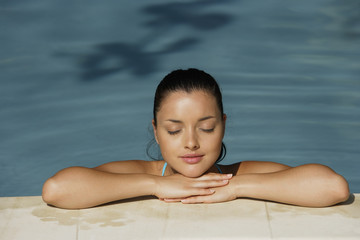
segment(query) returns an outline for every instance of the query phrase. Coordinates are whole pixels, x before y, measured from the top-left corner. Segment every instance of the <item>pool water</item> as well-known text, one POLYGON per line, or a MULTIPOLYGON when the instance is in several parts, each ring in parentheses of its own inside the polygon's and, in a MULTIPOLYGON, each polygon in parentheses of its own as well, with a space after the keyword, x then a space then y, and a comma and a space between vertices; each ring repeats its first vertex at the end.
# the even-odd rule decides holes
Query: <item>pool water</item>
POLYGON ((321 163, 329 166, 347 178, 352 192, 360 192, 360 33, 359 0, 333 0, 288 2, 278 0, 269 2, 243 1, 144 1, 109 1, 105 4, 98 1, 15 1, 0 2, 0 45, 0 196, 17 196, 40 195, 43 182, 57 171, 65 167, 78 165, 92 167, 110 161, 130 159, 149 159, 146 155, 146 145, 151 139, 152 100, 156 85, 166 73, 178 68, 196 67, 207 71, 217 79, 223 91, 225 111, 228 117, 225 141, 228 151, 224 164, 247 160, 275 161, 294 166, 307 163, 321 163))

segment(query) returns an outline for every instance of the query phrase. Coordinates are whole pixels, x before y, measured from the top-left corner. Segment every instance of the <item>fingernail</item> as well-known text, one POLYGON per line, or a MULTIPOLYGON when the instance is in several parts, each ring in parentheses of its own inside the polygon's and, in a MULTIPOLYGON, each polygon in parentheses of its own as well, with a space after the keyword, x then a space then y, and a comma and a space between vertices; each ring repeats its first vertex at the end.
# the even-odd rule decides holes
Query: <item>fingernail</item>
POLYGON ((216 191, 214 189, 210 189, 210 192, 213 193, 216 191))
POLYGON ((228 177, 232 177, 234 175, 232 174, 227 174, 228 177))
POLYGON ((230 180, 223 180, 224 183, 226 183, 230 180))

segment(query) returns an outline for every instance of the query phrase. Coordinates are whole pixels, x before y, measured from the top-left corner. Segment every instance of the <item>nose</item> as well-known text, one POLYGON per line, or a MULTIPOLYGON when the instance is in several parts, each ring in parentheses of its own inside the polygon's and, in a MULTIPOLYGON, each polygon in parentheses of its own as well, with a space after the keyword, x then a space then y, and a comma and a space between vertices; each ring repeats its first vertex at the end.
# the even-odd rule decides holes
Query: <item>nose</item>
POLYGON ((196 150, 201 147, 200 146, 197 135, 196 135, 195 131, 188 131, 188 132, 185 137, 185 145, 184 143, 185 148, 192 150, 196 150))

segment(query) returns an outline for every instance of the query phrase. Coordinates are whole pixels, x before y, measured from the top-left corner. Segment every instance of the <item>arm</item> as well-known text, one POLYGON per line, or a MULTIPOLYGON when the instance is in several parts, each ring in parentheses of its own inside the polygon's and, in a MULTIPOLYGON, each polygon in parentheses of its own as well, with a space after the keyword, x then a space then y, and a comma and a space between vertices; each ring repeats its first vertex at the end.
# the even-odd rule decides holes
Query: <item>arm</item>
POLYGON ((257 174, 258 173, 238 175, 233 179, 234 183, 233 187, 236 197, 247 197, 267 200, 302 206, 315 207, 321 207, 330 206, 347 200, 349 196, 349 190, 347 181, 342 177, 326 166, 315 164, 308 164, 276 172, 257 174))
MULTIPOLYGON (((184 198, 193 195, 208 195, 214 193, 210 188, 227 185, 229 176, 217 174, 209 175, 196 179, 190 179, 177 174, 167 177, 161 177, 143 172, 141 168, 137 168, 131 163, 125 161, 122 163, 118 163, 124 167, 128 165, 127 171, 132 170, 137 173, 118 173, 105 171, 105 167, 99 167, 95 169, 80 167, 71 167, 62 170, 46 181, 43 187, 43 200, 47 203, 62 208, 73 209, 86 208, 118 200, 141 196, 154 195, 160 198, 184 198)), ((126 167, 121 169, 125 172, 126 167)))
POLYGON ((187 198, 181 202, 185 203, 206 202, 216 202, 232 200, 236 198, 243 197, 253 198, 273 201, 302 206, 315 207, 321 207, 330 206, 347 200, 349 196, 349 190, 347 181, 342 177, 329 168, 325 166, 317 164, 308 164, 292 168, 284 165, 267 163, 265 164, 252 162, 246 163, 245 164, 242 173, 232 178, 227 186, 215 188, 215 193, 210 196, 200 196, 187 198), (270 172, 265 172, 267 168, 270 172))
POLYGON ((119 174, 100 171, 94 169, 81 167, 71 167, 62 170, 46 181, 43 187, 42 197, 45 202, 52 205, 63 208, 72 209, 86 208, 117 200, 140 196, 151 195, 153 187, 153 179, 151 175, 143 174, 119 174))

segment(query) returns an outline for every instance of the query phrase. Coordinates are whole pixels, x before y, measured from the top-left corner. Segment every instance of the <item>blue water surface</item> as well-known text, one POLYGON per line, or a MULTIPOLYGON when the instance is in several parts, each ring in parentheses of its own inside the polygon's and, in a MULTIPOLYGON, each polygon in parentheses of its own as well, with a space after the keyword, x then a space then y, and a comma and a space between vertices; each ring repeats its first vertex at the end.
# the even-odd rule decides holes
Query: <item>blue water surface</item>
POLYGON ((293 166, 308 163, 326 164, 347 178, 352 192, 360 192, 360 10, 360 0, 249 1, 229 1, 199 0, 179 1, 166 0, 108 1, 81 0, 75 1, 5 0, 0 3, 0 196, 17 196, 40 195, 43 182, 60 169, 77 165, 91 167, 110 161, 130 159, 149 159, 146 155, 146 145, 151 139, 152 100, 156 86, 163 76, 174 69, 194 67, 206 70, 218 80, 223 91, 225 108, 228 118, 225 140, 228 150, 226 164, 244 160, 276 161, 293 166))

